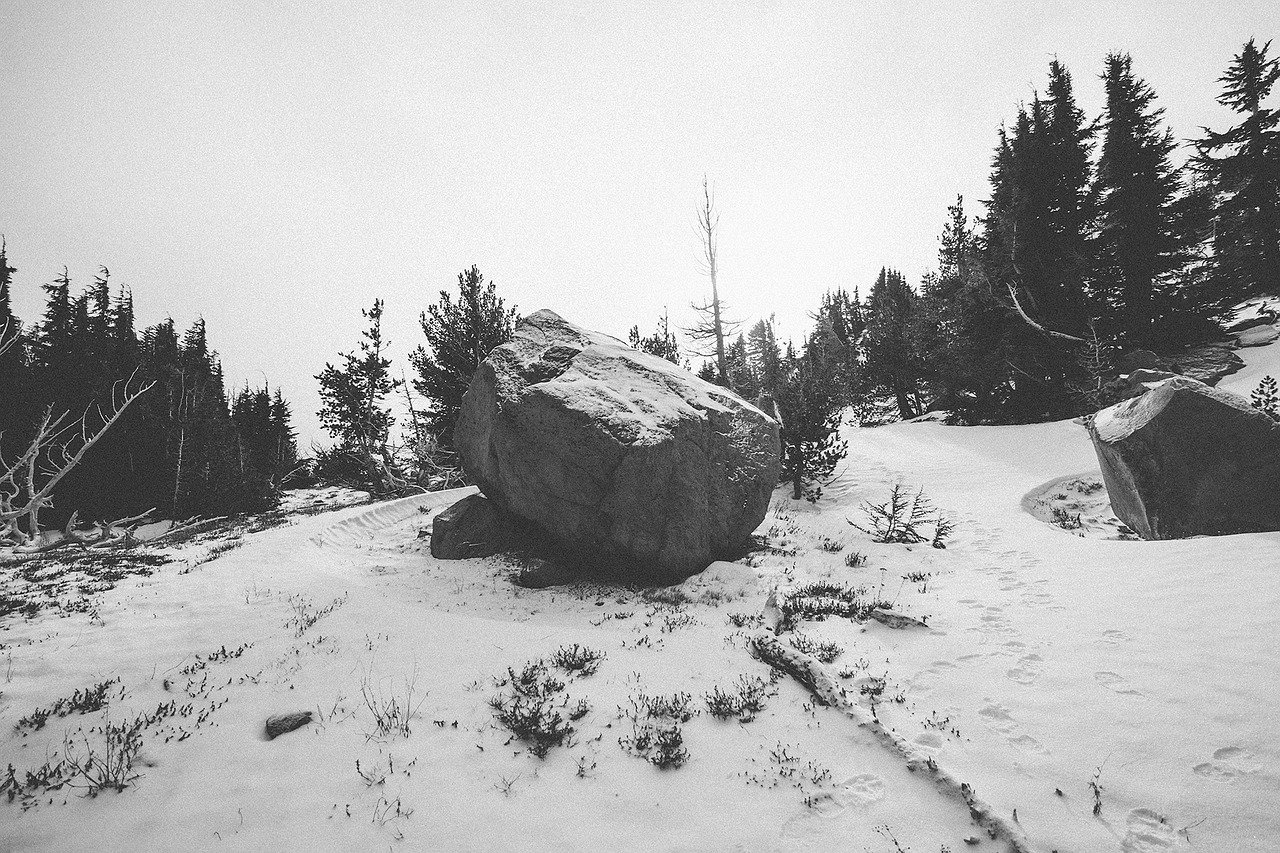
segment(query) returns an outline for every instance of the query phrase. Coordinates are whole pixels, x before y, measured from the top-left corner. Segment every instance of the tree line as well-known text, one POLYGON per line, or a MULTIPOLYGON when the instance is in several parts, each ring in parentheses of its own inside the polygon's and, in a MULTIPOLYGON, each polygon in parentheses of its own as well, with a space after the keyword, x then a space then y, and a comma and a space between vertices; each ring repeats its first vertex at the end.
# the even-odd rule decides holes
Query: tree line
POLYGON ((76 293, 67 270, 45 286, 45 312, 39 320, 27 326, 12 312, 11 287, 15 271, 0 243, 0 330, 6 344, 0 357, 0 463, 0 487, 7 488, 8 505, 22 506, 45 471, 57 470, 62 460, 101 430, 108 418, 117 417, 88 453, 58 483, 56 501, 42 499, 30 523, 62 525, 74 511, 91 520, 133 515, 154 507, 161 516, 176 518, 262 510, 277 503, 281 479, 292 470, 298 458, 290 408, 278 389, 245 387, 228 394, 218 354, 211 348, 203 319, 180 332, 171 319, 137 331, 131 290, 112 287, 109 270, 102 266, 91 284, 76 293), (27 462, 30 472, 10 471, 38 438, 42 446, 27 462), (71 429, 43 436, 40 424, 61 418, 71 429))

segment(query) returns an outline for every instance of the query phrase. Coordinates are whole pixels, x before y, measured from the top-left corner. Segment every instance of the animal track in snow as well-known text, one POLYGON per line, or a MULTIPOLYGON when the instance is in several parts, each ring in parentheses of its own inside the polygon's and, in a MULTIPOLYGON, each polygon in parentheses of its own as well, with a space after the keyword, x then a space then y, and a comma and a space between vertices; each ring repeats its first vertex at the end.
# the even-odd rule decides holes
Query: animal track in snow
POLYGON ((1128 686, 1127 680, 1122 676, 1116 673, 1107 671, 1100 671, 1095 673, 1095 680, 1100 684, 1118 694, 1124 695, 1143 696, 1141 692, 1128 686))
POLYGON ((836 795, 846 806, 855 807, 867 807, 884 798, 885 794, 885 788, 883 780, 874 774, 860 774, 846 780, 840 784, 836 795))
POLYGON ((1132 638, 1128 634, 1120 630, 1114 629, 1110 629, 1103 632, 1100 642, 1107 645, 1117 645, 1124 642, 1128 642, 1132 638))
POLYGON ((1238 776, 1256 773, 1261 767, 1253 754, 1242 748, 1233 746, 1218 749, 1213 754, 1213 760, 1196 765, 1193 770, 1196 774, 1215 781, 1230 782, 1238 776))
POLYGON ((1020 731, 1020 727, 1009 714, 1007 709, 998 704, 990 703, 979 710, 978 715, 989 728, 1004 737, 1009 744, 1024 751, 1041 754, 1047 754, 1047 750, 1037 741, 1032 737, 1020 731))
POLYGON ((1176 833, 1165 819, 1153 810, 1145 808, 1138 808, 1129 812, 1127 819, 1127 832, 1122 842, 1122 850, 1126 853, 1159 853, 1172 849, 1176 841, 1176 833))
POLYGON ((1042 658, 1036 654, 1029 654, 1020 658, 1016 666, 1008 670, 1006 675, 1009 679, 1021 684, 1029 685, 1038 680, 1042 672, 1042 658))

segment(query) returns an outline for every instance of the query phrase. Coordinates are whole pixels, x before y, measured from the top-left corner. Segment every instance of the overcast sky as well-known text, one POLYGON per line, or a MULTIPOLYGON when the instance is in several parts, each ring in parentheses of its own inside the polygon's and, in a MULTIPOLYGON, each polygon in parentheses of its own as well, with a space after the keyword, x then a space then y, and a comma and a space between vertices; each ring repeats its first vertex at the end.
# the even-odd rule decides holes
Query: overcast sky
POLYGON ((182 328, 203 315, 231 385, 280 385, 293 404, 304 447, 319 433, 314 373, 358 342, 362 308, 383 297, 398 371, 422 338, 416 316, 473 263, 523 312, 550 307, 573 321, 622 337, 635 322, 648 334, 667 305, 675 325, 690 323, 689 302, 707 297, 693 224, 704 172, 713 184, 721 216, 720 287, 734 317, 750 321, 776 312, 784 336, 800 338, 825 289, 869 287, 881 265, 900 268, 913 283, 933 265, 946 207, 960 192, 979 214, 997 127, 1046 84, 1047 64, 1056 55, 1073 72, 1079 102, 1092 117, 1102 108, 1100 73, 1108 51, 1130 51, 1136 72, 1153 86, 1178 139, 1230 123, 1216 81, 1247 38, 1280 35, 1275 2, 878 3, 452 2, 73 2, 0 0, 0 227, 15 267, 14 308, 29 323, 43 312, 41 287, 67 265, 76 285, 88 284, 100 263, 133 289, 140 327, 171 315, 182 328))

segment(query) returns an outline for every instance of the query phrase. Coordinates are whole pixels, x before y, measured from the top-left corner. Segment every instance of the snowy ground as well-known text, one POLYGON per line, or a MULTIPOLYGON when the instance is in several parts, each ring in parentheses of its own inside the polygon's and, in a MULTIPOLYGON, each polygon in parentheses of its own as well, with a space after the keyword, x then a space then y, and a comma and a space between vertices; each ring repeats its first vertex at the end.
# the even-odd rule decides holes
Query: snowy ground
MULTIPOLYGON (((850 457, 817 506, 777 498, 760 531, 771 547, 661 596, 591 584, 534 591, 513 586, 503 560, 434 562, 425 546, 431 515, 464 492, 444 493, 309 516, 220 545, 215 541, 175 549, 149 574, 125 574, 106 590, 80 590, 88 606, 9 614, 0 623, 0 768, 12 762, 21 791, 0 817, 0 850, 707 850, 995 851, 1019 844, 1036 851, 1274 850, 1280 841, 1280 665, 1280 533, 1152 543, 1109 538, 1106 507, 1069 508, 1100 475, 1082 427, 1065 423, 968 429, 923 422, 849 431, 850 457), (863 587, 928 625, 894 629, 874 620, 805 622, 780 639, 835 643, 842 651, 824 670, 845 695, 826 708, 791 676, 778 680, 751 721, 715 719, 703 697, 744 677, 767 679, 771 670, 748 652, 788 592, 814 579, 863 587), (539 758, 496 721, 491 699, 511 695, 510 673, 577 644, 606 654, 594 675, 545 671, 565 684, 553 697, 565 718, 584 710, 568 743, 539 758), (921 488, 957 525, 947 548, 879 544, 847 522, 866 525, 862 501, 883 501, 896 481, 921 488), (137 779, 121 794, 21 786, 27 771, 108 752, 102 727, 138 721, 137 779), (686 762, 664 770, 637 756, 634 703, 684 692, 696 714, 680 725, 686 762), (271 714, 308 710, 314 722, 268 742, 262 727, 271 714), (102 709, 80 715, 56 703, 104 682, 102 709), (378 732, 375 710, 394 702, 412 712, 405 731, 378 732), (1050 504, 1097 524, 1099 536, 1052 525, 1050 504), (990 805, 1000 841, 972 819, 968 802, 990 805), (37 709, 55 709, 38 729, 37 709)), ((1241 350, 1249 366, 1222 385, 1247 394, 1265 372, 1280 376, 1280 346, 1241 350)))

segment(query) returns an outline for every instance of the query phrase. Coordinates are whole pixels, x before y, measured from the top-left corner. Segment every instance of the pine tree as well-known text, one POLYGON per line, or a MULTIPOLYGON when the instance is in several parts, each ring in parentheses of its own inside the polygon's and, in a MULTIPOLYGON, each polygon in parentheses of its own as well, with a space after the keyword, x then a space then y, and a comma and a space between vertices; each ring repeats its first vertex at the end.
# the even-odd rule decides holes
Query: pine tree
POLYGON ((1180 265, 1180 240, 1172 226, 1171 208, 1180 188, 1179 175, 1169 158, 1176 146, 1171 131, 1160 126, 1164 110, 1154 106, 1155 94, 1149 85, 1134 75, 1128 54, 1108 54, 1103 78, 1106 94, 1105 135, 1097 169, 1099 228, 1096 250, 1098 255, 1098 296, 1112 309, 1119 333, 1133 343, 1148 344, 1156 338, 1156 320, 1166 311, 1164 298, 1172 287, 1172 276, 1180 265))
POLYGON ((919 363, 911 337, 911 319, 915 308, 916 296, 899 271, 882 268, 869 296, 866 311, 867 325, 862 338, 866 356, 863 381, 871 388, 881 387, 894 397, 900 416, 904 419, 916 417, 919 404, 919 363))
POLYGON ((1238 124, 1221 133, 1203 127, 1205 136, 1197 142, 1199 167, 1209 175, 1219 195, 1213 242, 1213 289, 1220 302, 1233 303, 1280 285, 1280 110, 1262 106, 1280 76, 1280 58, 1267 57, 1270 41, 1258 48, 1251 37, 1219 80, 1225 87, 1217 100, 1243 117, 1238 124))
POLYGON ((429 401, 430 409, 424 416, 427 428, 444 448, 453 448, 454 432, 462 401, 474 372, 493 348, 510 340, 518 317, 515 307, 507 309, 492 280, 486 283, 476 265, 458 275, 459 298, 455 301, 447 291, 440 291, 439 300, 420 315, 420 324, 427 341, 427 347, 419 346, 409 357, 418 376, 413 382, 414 389, 429 401))
POLYGON ((400 381, 392 378, 389 370, 391 361, 383 355, 388 343, 382 339, 381 324, 384 302, 376 298, 372 307, 361 314, 371 323, 363 333, 358 352, 342 353, 343 366, 339 368, 327 363, 324 370, 316 376, 320 384, 322 408, 318 413, 323 427, 344 447, 355 451, 365 458, 384 458, 393 419, 384 404, 386 397, 400 385, 400 381))
POLYGON ((1280 396, 1277 392, 1277 383, 1274 377, 1266 374, 1251 394, 1251 402, 1253 406, 1268 415, 1273 420, 1280 421, 1280 396))
POLYGON ((632 348, 657 356, 677 365, 681 363, 678 343, 674 334, 670 331, 668 314, 664 313, 659 320, 657 329, 651 336, 641 337, 638 325, 632 327, 629 334, 629 343, 632 348))
POLYGON ((781 419, 782 479, 792 485, 792 498, 817 502, 840 461, 847 455, 847 443, 840 438, 841 415, 849 399, 849 390, 844 378, 838 339, 827 320, 820 320, 818 326, 806 342, 802 354, 797 354, 790 345, 781 360, 782 378, 774 393, 781 419))

